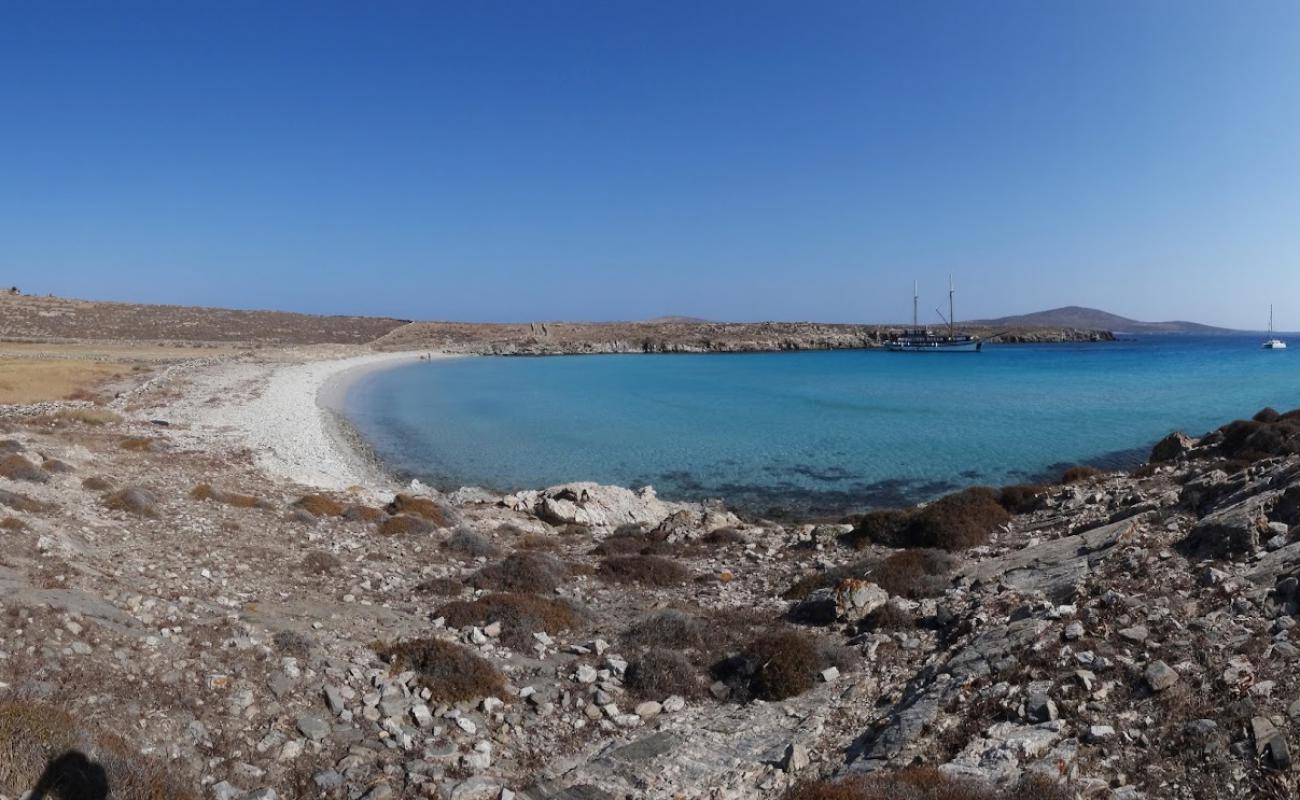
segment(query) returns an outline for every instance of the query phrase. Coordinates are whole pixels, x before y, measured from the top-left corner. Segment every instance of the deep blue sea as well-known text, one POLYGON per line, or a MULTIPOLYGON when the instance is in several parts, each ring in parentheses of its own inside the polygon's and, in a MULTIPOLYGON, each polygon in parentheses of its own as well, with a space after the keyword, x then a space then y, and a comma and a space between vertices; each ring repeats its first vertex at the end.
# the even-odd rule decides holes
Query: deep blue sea
POLYGON ((1093 344, 989 346, 980 354, 916 354, 858 351, 717 355, 629 355, 528 358, 468 358, 420 363, 371 375, 348 390, 344 411, 392 470, 445 488, 473 484, 506 491, 584 479, 629 486, 654 485, 662 496, 675 499, 718 497, 755 512, 777 507, 798 514, 828 514, 926 499, 965 485, 1029 481, 1076 462, 1125 468, 1143 460, 1151 444, 1175 428, 1198 434, 1269 405, 1282 409, 1300 407, 1300 351, 1263 351, 1258 337, 1170 337, 1093 344))

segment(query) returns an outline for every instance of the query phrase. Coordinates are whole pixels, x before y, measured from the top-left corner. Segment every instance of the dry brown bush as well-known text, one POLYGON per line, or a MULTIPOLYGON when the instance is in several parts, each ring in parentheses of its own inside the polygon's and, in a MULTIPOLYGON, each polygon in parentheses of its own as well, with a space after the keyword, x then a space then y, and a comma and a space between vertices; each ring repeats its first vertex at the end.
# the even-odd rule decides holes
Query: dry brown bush
POLYGON ((157 498, 149 491, 136 487, 126 487, 104 497, 103 504, 107 509, 126 512, 148 517, 158 517, 157 498))
POLYGON ((209 500, 239 508, 265 508, 268 504, 256 497, 249 495, 225 491, 215 488, 208 484, 198 484, 190 493, 190 497, 197 501, 205 501, 209 500))
POLYGON ((783 599, 792 600, 801 600, 819 589, 836 587, 845 579, 865 580, 875 567, 875 562, 864 560, 806 574, 797 579, 782 595, 783 599))
POLYGON ((1071 484, 1086 481, 1104 474, 1102 471, 1093 467, 1082 465, 1077 465, 1068 468, 1064 471, 1059 482, 1062 484, 1071 484))
POLYGON ((1010 520, 1010 516, 999 501, 999 493, 987 487, 972 487, 939 499, 926 506, 908 511, 894 509, 872 512, 864 516, 845 540, 853 546, 860 548, 872 543, 898 547, 925 547, 956 551, 985 544, 993 531, 1010 520))
POLYGON ((433 524, 424 518, 410 515, 400 514, 386 518, 377 528, 378 533, 383 536, 420 535, 430 533, 434 530, 433 524))
POLYGON ((735 698, 743 700, 751 697, 769 701, 786 699, 801 694, 814 686, 819 672, 833 665, 845 672, 855 667, 857 658, 852 651, 819 640, 806 632, 789 628, 774 628, 750 641, 739 654, 726 658, 713 666, 713 675, 731 687, 735 698))
POLYGON ((529 594, 495 593, 484 595, 472 601, 452 601, 435 610, 434 617, 443 617, 448 626, 458 628, 469 626, 485 626, 494 622, 502 623, 501 640, 513 649, 526 652, 531 651, 534 642, 533 633, 542 632, 552 635, 578 629, 583 620, 582 612, 566 601, 552 600, 529 594))
POLYGON ((661 609, 644 616, 633 623, 622 635, 623 640, 632 645, 653 649, 663 649, 682 650, 705 647, 706 629, 704 623, 698 618, 686 612, 675 609, 661 609))
POLYGON ((844 536, 844 541, 855 549, 863 549, 872 543, 886 543, 897 540, 906 528, 911 516, 909 512, 901 509, 879 509, 867 513, 859 520, 852 531, 844 536))
POLYGON ((83 488, 92 491, 107 491, 113 489, 113 484, 106 479, 100 476, 91 476, 84 479, 81 484, 83 488))
POLYGON ((661 700, 672 695, 678 695, 688 698, 698 697, 703 693, 700 672, 683 654, 670 650, 652 650, 630 660, 625 675, 624 682, 626 689, 638 698, 650 700, 661 700))
POLYGON ((1043 494, 1047 491, 1047 487, 1033 484, 1018 484, 1004 487, 999 491, 999 503, 1009 512, 1013 514, 1020 514, 1029 513, 1042 507, 1043 499, 1043 494))
POLYGON ((321 575, 330 574, 340 569, 342 565, 339 559, 332 554, 324 551, 315 550, 306 554, 303 559, 302 566, 304 572, 313 575, 321 575))
POLYGON ((0 459, 0 476, 13 480, 18 480, 32 482, 47 482, 50 477, 46 471, 37 465, 29 461, 21 455, 11 454, 0 459))
POLYGON ((672 547, 666 540, 665 536, 647 532, 639 526, 621 526, 595 546, 592 551, 593 555, 610 556, 641 555, 663 555, 672 552, 672 547))
POLYGON ((20 441, 12 439, 2 439, 0 442, 0 455, 5 455, 24 452, 25 448, 20 441))
POLYGON ((466 588, 463 582, 450 578, 430 578, 419 583, 413 589, 414 593, 449 597, 453 597, 464 593, 466 588))
POLYGON ((11 531, 21 531, 27 528, 26 524, 20 520, 12 516, 8 516, 0 520, 0 529, 11 531))
POLYGON ((154 452, 158 447, 159 443, 157 439, 146 437, 126 437, 119 441, 119 447, 124 450, 135 452, 154 452))
POLYGON ((386 516, 386 512, 381 509, 369 506, 358 504, 347 505, 342 514, 342 517, 350 521, 359 522, 374 522, 382 519, 386 516))
POLYGON ((861 629, 871 631, 902 631, 915 629, 917 625, 916 615, 892 603, 888 603, 874 611, 863 620, 861 629))
POLYGON ((456 529, 452 534, 443 544, 444 548, 464 555, 471 558, 492 558, 500 556, 500 549, 487 537, 467 528, 462 527, 456 529))
POLYGON ((564 565, 552 557, 538 553, 523 552, 511 554, 499 562, 485 566, 470 577, 468 582, 476 588, 500 592, 513 592, 543 594, 553 593, 564 581, 566 570, 564 565))
POLYGON ((635 583, 657 587, 677 586, 686 583, 691 577, 691 572, 679 563, 661 557, 650 555, 626 555, 605 558, 598 567, 597 575, 607 581, 615 583, 635 583))
POLYGON ((433 499, 398 493, 385 509, 390 515, 407 514, 422 517, 438 527, 448 527, 452 516, 444 506, 433 499))
POLYGON ((1064 787, 1041 776, 1031 776, 1014 786, 997 786, 985 782, 949 776, 934 767, 911 767, 895 773, 848 777, 836 780, 807 781, 799 783, 785 794, 784 800, 1069 800, 1074 795, 1064 787))
POLYGON ((869 578, 891 594, 914 599, 942 595, 949 582, 946 576, 955 567, 955 559, 945 551, 919 548, 894 552, 872 569, 869 578))
POLYGON ((324 494, 313 493, 304 496, 294 503, 295 506, 317 517, 339 517, 345 513, 346 507, 336 499, 324 494))
POLYGON ((20 493, 4 490, 0 490, 0 504, 21 512, 34 513, 49 510, 50 506, 47 504, 29 497, 20 493))
POLYGON ((552 535, 534 534, 526 534, 518 539, 515 543, 516 549, 539 551, 553 552, 559 549, 560 544, 556 536, 552 535))
POLYGON ((389 660, 395 670, 414 670, 419 685, 430 690, 434 703, 452 703, 489 697, 505 698, 505 678, 492 664, 463 646, 438 639, 424 638, 379 647, 380 654, 389 660))
POLYGON ((740 545, 747 543, 747 538, 738 529, 727 527, 712 530, 700 539, 702 543, 719 546, 740 545))
POLYGON ((175 763, 164 764, 139 754, 120 736, 82 728, 71 715, 53 705, 24 701, 0 702, 0 791, 17 796, 36 788, 38 795, 65 800, 84 800, 103 797, 104 786, 111 788, 112 800, 198 800, 199 795, 180 779, 175 763))

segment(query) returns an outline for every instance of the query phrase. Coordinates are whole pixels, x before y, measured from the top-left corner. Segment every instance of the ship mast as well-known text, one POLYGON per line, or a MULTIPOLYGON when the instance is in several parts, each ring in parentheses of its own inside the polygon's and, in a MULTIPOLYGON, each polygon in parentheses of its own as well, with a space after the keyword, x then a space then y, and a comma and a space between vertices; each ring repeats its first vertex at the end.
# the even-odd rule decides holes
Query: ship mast
POLYGON ((1272 304, 1270 304, 1270 312, 1269 331, 1269 335, 1272 336, 1274 327, 1274 308, 1272 304))
POLYGON ((919 329, 919 317, 918 310, 919 290, 919 286, 918 282, 914 281, 913 310, 913 329, 919 329))
POLYGON ((954 296, 954 291, 951 274, 949 277, 949 291, 950 311, 948 316, 948 320, 950 333, 950 338, 955 338, 955 320, 953 300, 954 296))

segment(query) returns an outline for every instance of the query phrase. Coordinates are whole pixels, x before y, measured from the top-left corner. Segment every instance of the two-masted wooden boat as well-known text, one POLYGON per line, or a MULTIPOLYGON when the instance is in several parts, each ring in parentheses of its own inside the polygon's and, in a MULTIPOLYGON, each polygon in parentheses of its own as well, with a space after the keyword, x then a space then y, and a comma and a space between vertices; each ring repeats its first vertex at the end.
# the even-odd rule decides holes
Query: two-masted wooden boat
POLYGON ((884 346, 887 350, 898 352, 949 353, 964 352, 981 352, 983 341, 975 336, 957 334, 955 329, 954 298, 955 291, 950 276, 949 283, 949 312, 946 317, 936 309, 946 324, 948 334, 937 333, 919 325, 918 305, 919 301, 918 287, 914 282, 913 311, 913 328, 885 339, 884 346))

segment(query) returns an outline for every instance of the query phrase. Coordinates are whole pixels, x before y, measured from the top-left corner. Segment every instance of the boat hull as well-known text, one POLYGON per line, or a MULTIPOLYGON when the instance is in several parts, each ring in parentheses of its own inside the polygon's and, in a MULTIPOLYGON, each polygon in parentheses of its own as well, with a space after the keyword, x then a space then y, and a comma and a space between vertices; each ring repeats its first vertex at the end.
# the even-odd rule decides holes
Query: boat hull
POLYGON ((938 340, 913 340, 885 341, 885 349, 894 352, 941 353, 973 353, 981 351, 983 342, 979 340, 948 341, 938 340))

